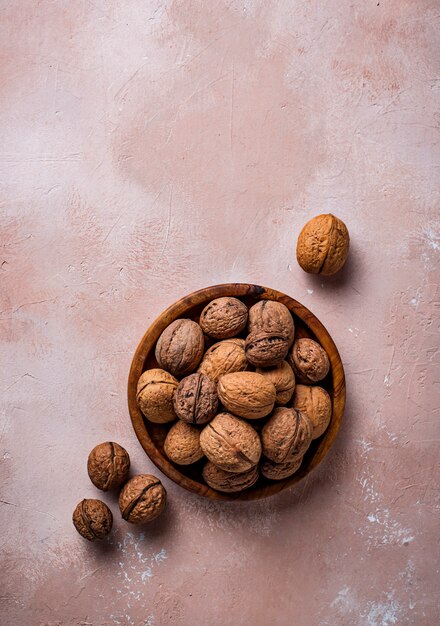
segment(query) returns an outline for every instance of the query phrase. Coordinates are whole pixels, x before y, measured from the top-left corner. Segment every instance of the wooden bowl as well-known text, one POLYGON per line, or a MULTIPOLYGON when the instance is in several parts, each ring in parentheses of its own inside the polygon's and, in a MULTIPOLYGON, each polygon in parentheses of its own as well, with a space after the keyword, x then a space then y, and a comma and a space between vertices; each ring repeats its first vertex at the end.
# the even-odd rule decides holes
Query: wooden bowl
POLYGON ((172 480, 186 489, 203 496, 218 500, 250 500, 267 497, 297 483, 313 470, 324 458, 334 441, 341 424, 344 410, 346 393, 344 371, 338 351, 331 337, 323 325, 310 311, 297 301, 278 291, 252 284, 231 283, 204 288, 181 299, 169 307, 157 318, 146 332, 137 348, 131 366, 128 383, 128 404, 132 423, 137 436, 146 453, 157 467, 172 480), (234 296, 239 298, 249 306, 262 299, 267 299, 282 302, 293 314, 295 322, 295 337, 310 337, 316 339, 326 351, 330 360, 330 371, 326 379, 318 383, 328 391, 332 399, 333 412, 329 426, 321 437, 313 441, 298 472, 286 479, 278 481, 270 481, 261 476, 253 487, 242 492, 230 494, 215 491, 203 482, 201 472, 205 459, 189 466, 179 466, 168 460, 163 451, 163 443, 171 424, 155 424, 146 420, 137 405, 136 398, 136 388, 139 377, 146 370, 158 366, 154 353, 156 341, 165 328, 177 318, 190 318, 198 321, 201 311, 210 300, 223 296, 234 296))

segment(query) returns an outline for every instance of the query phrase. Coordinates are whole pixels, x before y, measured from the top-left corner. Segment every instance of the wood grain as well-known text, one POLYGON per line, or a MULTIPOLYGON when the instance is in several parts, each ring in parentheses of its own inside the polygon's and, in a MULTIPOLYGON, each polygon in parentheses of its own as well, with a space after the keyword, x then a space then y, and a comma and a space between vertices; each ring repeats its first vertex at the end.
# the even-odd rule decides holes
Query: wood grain
POLYGON ((243 283, 230 283, 205 288, 188 295, 167 308, 151 325, 141 340, 134 355, 129 374, 128 385, 128 403, 131 420, 137 436, 146 453, 156 466, 167 476, 182 487, 200 495, 218 500, 250 500, 268 497, 296 484, 304 478, 323 460, 333 443, 339 430, 344 412, 346 392, 344 370, 338 351, 331 337, 323 325, 309 310, 296 300, 278 291, 261 286, 243 283), (136 402, 136 392, 137 382, 142 372, 157 365, 154 355, 155 344, 162 331, 175 319, 183 317, 197 320, 203 307, 211 300, 222 296, 234 296, 239 298, 249 306, 262 299, 267 299, 281 302, 287 306, 294 316, 296 329, 295 337, 310 337, 316 339, 326 351, 329 357, 331 366, 329 375, 319 384, 327 389, 332 399, 333 411, 329 427, 321 437, 313 442, 305 456, 300 470, 291 477, 280 481, 270 481, 261 477, 251 489, 235 494, 228 494, 217 492, 204 484, 200 474, 205 459, 191 466, 176 466, 168 460, 163 451, 163 443, 170 425, 153 424, 144 418, 136 402))

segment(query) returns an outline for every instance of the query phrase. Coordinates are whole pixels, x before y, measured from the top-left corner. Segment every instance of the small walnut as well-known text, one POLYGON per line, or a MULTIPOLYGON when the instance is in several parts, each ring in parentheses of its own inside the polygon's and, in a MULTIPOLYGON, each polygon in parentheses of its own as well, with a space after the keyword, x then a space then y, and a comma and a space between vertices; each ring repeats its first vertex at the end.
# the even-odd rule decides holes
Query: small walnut
POLYGON ((289 355, 288 360, 299 382, 309 384, 315 383, 325 378, 329 371, 330 367, 330 363, 327 354, 320 344, 313 340, 308 338, 302 338, 295 341, 291 352, 289 355))
POLYGON ((111 511, 104 502, 94 499, 83 499, 76 507, 73 513, 72 520, 76 529, 81 536, 90 541, 97 539, 102 539, 108 535, 112 529, 113 519, 111 511))
POLYGON ((119 506, 123 519, 129 522, 137 524, 151 521, 161 514, 165 507, 166 503, 166 491, 159 479, 152 475, 143 474, 134 476, 126 483, 121 492, 119 498, 119 506))
POLYGON ((149 421, 156 423, 165 423, 170 422, 176 419, 173 402, 173 397, 179 383, 175 377, 161 369, 155 368, 146 371, 142 374, 138 382, 137 389, 137 402, 142 412, 149 421))
POLYGON ((330 396, 325 389, 315 386, 297 385, 292 402, 292 406, 301 411, 306 413, 313 425, 313 431, 312 438, 315 439, 321 436, 327 428, 330 422, 332 414, 332 404, 330 396))
POLYGON ((347 228, 343 222, 331 214, 323 214, 313 218, 305 224, 298 238, 296 255, 299 265, 307 272, 312 274, 333 275, 343 267, 347 258, 349 249, 349 234, 347 228))
POLYGON ((126 450, 118 444, 113 442, 106 442, 96 446, 90 453, 88 458, 87 467, 89 477, 93 484, 99 489, 106 491, 119 487, 127 480, 130 466, 130 458, 126 450))
POLYGON ((274 384, 276 391, 276 405, 284 405, 288 403, 292 397, 295 387, 295 377, 291 367, 286 361, 282 361, 280 364, 274 367, 265 369, 257 368, 257 373, 261 374, 265 378, 274 384))
POLYGON ((200 432, 196 427, 181 421, 177 421, 169 430, 164 443, 164 450, 168 458, 176 464, 187 465, 194 463, 202 458, 204 454, 200 446, 200 432))
POLYGON ((274 410, 268 421, 264 426, 261 433, 261 438, 264 455, 275 463, 280 463, 302 455, 306 452, 312 440, 312 425, 307 415, 293 408, 280 407, 274 410))
POLYGON ((244 472, 257 464, 261 455, 261 443, 257 432, 247 423, 227 413, 220 413, 205 427, 200 436, 200 444, 207 458, 220 468, 230 472, 244 472))
POLYGON ((218 384, 218 392, 220 400, 227 410, 238 416, 249 419, 256 419, 264 417, 272 411, 276 397, 276 392, 275 387, 272 382, 255 372, 236 372, 222 376, 218 384))
POLYGON ((261 474, 265 477, 272 480, 281 480, 289 477, 295 473, 300 467, 304 456, 298 456, 281 463, 275 463, 268 459, 264 459, 260 466, 261 474))
POLYGON ((182 380, 177 388, 174 397, 174 408, 178 417, 185 422, 193 424, 204 424, 208 422, 216 415, 218 404, 217 385, 207 376, 199 372, 190 375, 182 380))
POLYGON ((249 311, 249 319, 248 326, 249 334, 256 335, 260 333, 277 336, 281 336, 287 339, 289 347, 293 344, 294 338, 294 323, 293 318, 288 308, 283 304, 279 302, 268 300, 262 300, 251 307, 249 311))
POLYGON ((196 370, 203 355, 204 349, 204 338, 202 330, 197 323, 189 319, 178 319, 173 322, 163 331, 158 340, 156 345, 155 356, 160 367, 170 372, 176 376, 184 376, 196 370))
POLYGON ((224 374, 247 370, 248 366, 248 362, 246 358, 244 347, 245 343, 243 339, 229 339, 213 344, 206 352, 199 366, 198 371, 208 376, 212 381, 217 382, 224 374))
POLYGON ((236 473, 227 472, 220 468, 210 461, 208 461, 201 472, 205 481, 210 487, 216 490, 228 493, 232 493, 242 491, 249 488, 255 484, 259 476, 257 465, 244 472, 236 473))
POLYGON ((246 326, 248 315, 248 310, 245 304, 236 298, 232 297, 223 297, 212 300, 202 311, 199 323, 204 333, 216 339, 224 339, 233 337, 242 331, 246 326))

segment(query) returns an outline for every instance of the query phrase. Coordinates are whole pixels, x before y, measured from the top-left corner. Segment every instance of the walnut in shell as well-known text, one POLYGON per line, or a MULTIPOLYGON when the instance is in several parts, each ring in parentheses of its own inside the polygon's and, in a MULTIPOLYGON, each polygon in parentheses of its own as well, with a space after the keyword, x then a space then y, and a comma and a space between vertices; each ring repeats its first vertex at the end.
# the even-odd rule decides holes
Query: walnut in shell
POLYGON ((247 360, 253 365, 257 367, 266 367, 275 366, 285 359, 287 355, 289 347, 287 339, 281 335, 267 334, 262 332, 248 335, 245 342, 245 352, 247 360))
POLYGON ((187 465, 194 463, 202 458, 204 454, 200 446, 200 432, 196 427, 181 421, 177 421, 169 430, 164 443, 164 450, 168 458, 176 464, 187 465))
POLYGON ((323 214, 315 217, 305 224, 298 238, 296 255, 299 265, 307 272, 312 274, 333 275, 343 267, 347 258, 349 249, 349 234, 347 228, 343 222, 332 214, 323 214))
POLYGON ((258 479, 259 475, 257 465, 244 472, 236 473, 227 472, 220 468, 210 461, 208 461, 201 472, 205 481, 210 487, 221 492, 232 493, 242 491, 254 485, 258 479))
POLYGON ((259 368, 255 371, 274 384, 276 391, 276 405, 286 405, 292 397, 295 387, 295 377, 292 368, 286 361, 282 361, 280 364, 274 367, 263 369, 259 368))
POLYGON ((160 480, 156 476, 144 474, 135 476, 126 483, 121 492, 119 498, 119 506, 123 519, 129 522, 137 524, 151 521, 160 515, 164 509, 166 504, 166 492, 160 480))
POLYGON ((156 423, 165 423, 170 422, 176 419, 173 402, 173 397, 179 383, 176 378, 164 370, 158 368, 154 368, 144 372, 138 381, 136 398, 138 405, 142 412, 149 421, 156 423))
POLYGON ((261 443, 258 435, 251 425, 228 413, 220 413, 204 428, 200 436, 200 444, 203 451, 210 461, 225 471, 241 473, 246 471, 257 464, 261 455, 261 443))
POLYGON ((213 344, 206 352, 199 366, 198 371, 206 375, 216 383, 224 374, 247 370, 248 366, 248 362, 246 358, 244 347, 245 343, 243 339, 229 339, 213 344))
POLYGON ((311 422, 306 414, 292 408, 281 407, 274 410, 268 421, 264 426, 261 433, 261 438, 264 455, 273 462, 280 463, 302 455, 306 452, 312 440, 312 434, 313 428, 311 422))
POLYGON ((184 376, 196 370, 203 355, 204 349, 204 338, 202 330, 197 323, 189 319, 178 319, 173 322, 163 331, 158 340, 156 345, 155 356, 160 367, 170 372, 176 376, 184 376))
POLYGON ((95 446, 88 456, 87 469, 89 477, 93 484, 99 489, 106 491, 119 487, 127 480, 130 466, 130 458, 126 450, 121 446, 114 442, 106 442, 95 446))
POLYGON ((281 480, 289 477, 295 473, 300 467, 304 456, 292 457, 286 461, 279 463, 275 463, 269 459, 264 459, 260 466, 260 471, 263 476, 271 480, 281 480))
POLYGON ((224 375, 220 379, 218 385, 218 392, 220 400, 227 410, 234 414, 247 419, 258 419, 266 416, 272 411, 276 397, 276 389, 272 382, 256 372, 237 372, 224 375))
POLYGON ((190 375, 182 379, 178 386, 173 398, 175 412, 180 419, 191 424, 203 424, 208 422, 216 415, 218 404, 217 385, 207 376, 199 372, 190 375))
POLYGON ((73 513, 72 520, 75 527, 79 534, 89 541, 93 541, 97 539, 102 539, 109 534, 112 528, 113 518, 111 511, 105 503, 99 500, 93 499, 83 499, 76 507, 73 513))
POLYGON ((312 423, 313 429, 312 439, 315 439, 321 436, 327 428, 330 422, 332 414, 332 404, 330 396, 325 389, 317 386, 308 386, 300 384, 296 387, 292 402, 293 407, 301 411, 306 413, 312 423))
POLYGON ((287 339, 289 347, 293 344, 294 338, 294 323, 293 318, 288 308, 283 304, 279 302, 268 300, 263 300, 253 305, 249 310, 249 319, 248 326, 249 334, 256 335, 260 333, 277 336, 281 336, 287 339))
POLYGON ((297 379, 300 383, 312 384, 324 379, 328 373, 330 368, 330 364, 328 356, 324 349, 315 341, 309 338, 302 338, 296 340, 289 355, 288 360, 294 372, 297 379))
POLYGON ((205 334, 216 339, 224 339, 233 337, 242 331, 246 326, 248 315, 248 310, 245 304, 236 298, 232 297, 222 297, 212 300, 202 311, 199 322, 202 329, 205 334))

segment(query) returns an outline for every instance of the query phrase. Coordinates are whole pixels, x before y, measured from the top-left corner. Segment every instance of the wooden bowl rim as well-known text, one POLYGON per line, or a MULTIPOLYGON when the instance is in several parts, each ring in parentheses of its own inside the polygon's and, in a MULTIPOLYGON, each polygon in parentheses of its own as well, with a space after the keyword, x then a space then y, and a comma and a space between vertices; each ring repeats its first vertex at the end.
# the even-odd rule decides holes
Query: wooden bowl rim
POLYGON ((314 314, 298 301, 276 290, 258 285, 243 283, 224 283, 200 289, 181 298, 166 309, 156 318, 146 331, 137 347, 131 365, 128 380, 128 404, 131 421, 137 437, 140 443, 152 462, 170 479, 185 489, 202 496, 217 500, 236 501, 246 501, 258 499, 273 495, 297 483, 307 476, 325 457, 337 436, 343 417, 346 396, 345 377, 342 362, 336 346, 327 330, 314 314), (196 481, 180 472, 160 451, 152 440, 145 424, 144 417, 136 402, 136 387, 146 359, 162 331, 175 319, 182 317, 191 308, 218 297, 227 296, 243 297, 259 295, 264 299, 279 300, 312 331, 328 354, 332 373, 333 403, 332 417, 329 427, 319 440, 319 446, 306 468, 302 468, 291 477, 249 490, 231 494, 218 492, 204 484, 196 481))

